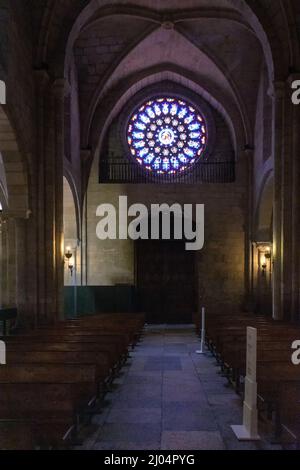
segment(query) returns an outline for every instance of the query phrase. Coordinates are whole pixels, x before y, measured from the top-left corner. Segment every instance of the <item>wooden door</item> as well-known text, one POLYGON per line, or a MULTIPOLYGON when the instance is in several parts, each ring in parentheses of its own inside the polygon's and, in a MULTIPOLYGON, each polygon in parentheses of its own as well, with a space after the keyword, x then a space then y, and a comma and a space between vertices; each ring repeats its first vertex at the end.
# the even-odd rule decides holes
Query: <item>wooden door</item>
POLYGON ((138 241, 136 247, 136 283, 138 288, 139 304, 140 310, 146 313, 146 318, 148 323, 192 323, 192 315, 195 310, 195 289, 196 285, 195 276, 195 267, 194 252, 186 251, 184 241, 148 241, 138 241))

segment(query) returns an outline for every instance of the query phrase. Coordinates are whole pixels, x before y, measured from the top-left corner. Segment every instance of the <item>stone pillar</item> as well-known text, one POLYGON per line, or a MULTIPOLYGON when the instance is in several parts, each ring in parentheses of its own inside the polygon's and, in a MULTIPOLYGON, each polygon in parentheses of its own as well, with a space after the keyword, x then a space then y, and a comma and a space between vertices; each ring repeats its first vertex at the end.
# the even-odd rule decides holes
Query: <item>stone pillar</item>
POLYGON ((8 252, 7 267, 8 289, 8 297, 7 301, 9 306, 16 306, 16 228, 15 221, 12 217, 7 220, 7 237, 8 247, 7 254, 8 252))
POLYGON ((51 82, 46 72, 37 72, 38 92, 37 109, 38 131, 37 162, 37 187, 35 211, 34 215, 37 237, 37 254, 36 258, 37 268, 37 305, 36 324, 50 324, 62 317, 63 313, 63 199, 63 164, 64 142, 64 79, 51 82))
POLYGON ((3 229, 1 218, 0 216, 0 309, 3 304, 3 274, 4 276, 3 269, 3 265, 2 267, 3 259, 3 245, 2 247, 3 241, 3 229))
POLYGON ((283 261, 282 230, 283 226, 282 213, 282 178, 283 166, 282 162, 283 156, 283 137, 284 115, 285 84, 281 82, 274 83, 275 91, 274 95, 273 118, 274 127, 273 132, 274 137, 273 144, 274 166, 274 189, 273 212, 273 319, 279 320, 283 318, 282 291, 283 291, 282 279, 283 261))
POLYGON ((0 278, 1 288, 0 305, 10 307, 15 307, 17 303, 16 290, 16 241, 15 220, 11 217, 7 215, 1 218, 1 257, 0 261, 1 265, 0 278))
POLYGON ((55 203, 55 268, 56 280, 55 284, 56 290, 56 310, 58 318, 63 319, 64 313, 63 303, 64 273, 64 235, 63 212, 63 182, 64 148, 64 109, 65 93, 68 89, 68 85, 65 79, 60 79, 55 82, 53 86, 54 104, 54 116, 55 122, 54 126, 55 132, 55 182, 56 186, 55 203))
POLYGON ((37 133, 36 159, 35 166, 37 170, 35 175, 36 183, 36 192, 34 200, 34 235, 36 239, 36 300, 35 324, 47 322, 47 266, 49 253, 46 245, 47 231, 45 226, 46 220, 47 194, 46 196, 47 173, 45 161, 46 157, 47 119, 47 102, 46 95, 50 85, 50 78, 45 70, 35 71, 37 96, 36 107, 37 133))
POLYGON ((291 320, 298 304, 299 262, 298 255, 299 219, 299 167, 298 158, 299 112, 292 103, 290 85, 289 81, 275 84, 274 109, 275 113, 274 120, 275 125, 274 134, 275 135, 273 152, 274 158, 274 194, 273 217, 273 252, 274 256, 273 279, 273 317, 277 320, 291 320))
POLYGON ((16 292, 16 304, 18 311, 18 325, 24 328, 29 329, 35 327, 35 320, 34 315, 32 315, 31 305, 28 301, 28 297, 31 287, 31 279, 29 275, 30 256, 27 249, 28 245, 27 230, 29 221, 24 218, 15 218, 15 246, 16 268, 15 272, 16 286, 15 290, 16 292))
MULTIPOLYGON (((300 298, 299 294, 300 284, 300 255, 299 251, 300 231, 300 163, 299 159, 300 131, 300 106, 293 105, 292 108, 292 221, 292 252, 291 275, 291 319, 295 321, 300 319, 299 309, 300 307, 300 298)), ((300 73, 289 77, 288 83, 291 88, 292 81, 300 80, 300 73)))
POLYGON ((88 285, 88 226, 87 228, 88 220, 88 186, 89 174, 86 168, 89 167, 88 163, 90 163, 92 157, 90 149, 81 149, 80 157, 83 164, 83 190, 82 190, 85 195, 83 202, 82 218, 81 239, 81 256, 80 254, 81 262, 81 285, 88 285))
POLYGON ((1 218, 0 223, 0 230, 1 234, 0 236, 1 246, 0 251, 1 249, 0 262, 0 306, 4 307, 8 305, 9 301, 9 297, 8 292, 9 292, 8 271, 8 226, 6 218, 1 218))
POLYGON ((246 148, 242 157, 246 159, 247 177, 247 198, 245 202, 245 214, 247 214, 245 221, 245 308, 248 310, 253 311, 254 300, 253 283, 252 249, 253 231, 253 218, 251 215, 253 212, 253 159, 254 157, 252 148, 246 148))

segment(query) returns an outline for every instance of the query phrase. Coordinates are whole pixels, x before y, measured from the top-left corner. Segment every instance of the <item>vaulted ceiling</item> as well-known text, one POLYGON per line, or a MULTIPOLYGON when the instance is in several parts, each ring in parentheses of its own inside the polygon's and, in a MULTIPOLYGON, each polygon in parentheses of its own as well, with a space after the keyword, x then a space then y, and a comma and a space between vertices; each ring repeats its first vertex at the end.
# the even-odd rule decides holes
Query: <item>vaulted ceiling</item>
POLYGON ((290 70, 297 70, 300 65, 298 40, 300 11, 299 0, 187 0, 183 2, 178 0, 89 0, 28 0, 32 9, 33 29, 35 36, 35 64, 37 68, 46 66, 54 76, 68 76, 70 68, 75 64, 78 80, 80 115, 83 132, 87 141, 94 113, 102 107, 104 113, 108 107, 107 96, 123 89, 123 94, 154 74, 169 72, 202 88, 202 94, 208 93, 224 108, 242 122, 246 142, 250 142, 253 138, 258 87, 263 66, 267 72, 271 83, 275 80, 285 80, 290 70))

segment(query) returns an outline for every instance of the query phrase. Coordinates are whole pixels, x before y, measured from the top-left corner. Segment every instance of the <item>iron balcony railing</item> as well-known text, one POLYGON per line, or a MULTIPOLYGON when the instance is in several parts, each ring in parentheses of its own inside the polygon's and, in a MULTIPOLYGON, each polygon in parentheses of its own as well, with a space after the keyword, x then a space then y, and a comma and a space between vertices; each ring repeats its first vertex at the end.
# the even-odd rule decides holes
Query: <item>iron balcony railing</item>
POLYGON ((235 161, 230 161, 223 162, 217 161, 211 162, 205 161, 197 163, 190 169, 179 175, 177 174, 173 175, 155 174, 149 172, 134 162, 127 161, 123 158, 115 158, 108 159, 100 159, 100 174, 99 183, 129 184, 133 183, 138 184, 163 184, 170 183, 186 184, 209 183, 233 183, 235 180, 235 161))

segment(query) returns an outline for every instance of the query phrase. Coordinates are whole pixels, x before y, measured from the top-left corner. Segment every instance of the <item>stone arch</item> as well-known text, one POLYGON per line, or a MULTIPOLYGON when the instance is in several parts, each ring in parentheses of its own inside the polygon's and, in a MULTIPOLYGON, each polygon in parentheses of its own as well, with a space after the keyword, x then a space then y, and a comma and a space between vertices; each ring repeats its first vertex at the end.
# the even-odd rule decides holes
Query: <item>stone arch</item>
MULTIPOLYGON (((292 48, 294 43, 288 40, 284 46, 277 36, 273 26, 269 24, 269 19, 265 11, 256 0, 228 0, 232 5, 248 22, 261 42, 265 55, 268 66, 270 78, 277 80, 283 77, 287 70, 282 70, 282 56, 293 56, 292 48)), ((88 23, 102 7, 103 10, 108 3, 104 0, 92 0, 89 2, 78 2, 73 14, 69 16, 67 26, 59 37, 60 43, 60 52, 56 51, 57 57, 57 65, 60 75, 64 74, 65 59, 69 56, 76 38, 84 25, 88 23), (61 52, 61 40, 65 45, 65 50, 63 54, 61 52)), ((41 64, 47 63, 47 55, 52 47, 55 51, 55 45, 50 41, 55 41, 55 33, 51 30, 57 27, 57 21, 55 21, 55 17, 60 14, 62 7, 52 0, 48 0, 48 2, 42 22, 41 32, 39 40, 38 55, 37 61, 41 64)), ((157 15, 153 17, 153 12, 145 9, 146 12, 152 21, 157 21, 157 15)), ((284 21, 288 27, 290 22, 284 21)), ((286 32, 287 39, 290 34, 286 32)), ((282 9, 280 10, 283 15, 282 9)))
POLYGON ((19 147, 14 130, 3 106, 0 106, 0 151, 2 155, 4 170, 5 170, 7 190, 7 202, 9 207, 9 211, 14 215, 21 217, 27 217, 29 208, 28 193, 28 177, 23 158, 20 152, 19 147))
POLYGON ((81 232, 80 228, 81 226, 80 203, 77 189, 73 178, 70 172, 65 169, 64 172, 64 214, 65 212, 65 202, 72 213, 72 227, 70 227, 74 236, 77 240, 81 239, 81 232))
MULTIPOLYGON (((163 73, 167 70, 182 76, 182 81, 190 81, 190 85, 193 80, 198 83, 203 82, 208 91, 207 95, 214 94, 219 96, 218 101, 222 101, 220 98, 222 94, 234 97, 236 104, 239 109, 240 118, 246 135, 245 139, 247 144, 252 145, 253 139, 253 134, 246 109, 237 87, 216 58, 213 54, 208 52, 205 48, 200 48, 194 44, 184 35, 180 31, 175 34, 186 42, 185 47, 189 46, 196 49, 200 59, 206 61, 212 65, 215 69, 219 79, 219 86, 217 84, 218 80, 206 79, 206 76, 189 67, 184 67, 171 58, 168 63, 160 62, 155 65, 148 65, 144 57, 145 64, 144 68, 148 74, 154 70, 163 73), (220 77, 222 77, 222 87, 220 84, 220 77), (219 89, 223 89, 222 93, 219 89), (208 92, 214 89, 214 91, 208 92)), ((122 73, 123 60, 126 71, 128 71, 126 80, 130 83, 135 72, 125 65, 132 60, 131 54, 135 54, 137 48, 143 45, 144 40, 149 40, 153 31, 145 35, 139 44, 132 45, 120 59, 117 64, 114 63, 100 80, 92 94, 85 114, 83 117, 83 142, 89 131, 94 114, 97 107, 101 101, 115 85, 117 81, 120 82, 125 79, 122 73)), ((140 72, 139 75, 145 77, 145 73, 140 72)))
MULTIPOLYGON (((237 8, 248 22, 255 32, 262 46, 264 53, 269 75, 271 85, 276 80, 284 79, 288 69, 284 70, 282 65, 283 61, 283 56, 291 56, 291 52, 288 41, 286 42, 287 50, 284 50, 284 46, 277 35, 275 30, 264 10, 257 0, 229 0, 233 7, 237 8)), ((283 15, 284 13, 280 7, 279 9, 283 15)), ((286 34, 288 39, 289 34, 287 30, 286 34)), ((282 23, 278 26, 282 27, 282 23)))
POLYGON ((166 80, 179 84, 193 91, 210 103, 224 118, 230 130, 236 154, 244 147, 247 141, 247 135, 241 123, 239 111, 231 102, 227 102, 218 90, 211 89, 209 83, 206 90, 197 81, 185 76, 184 71, 180 70, 176 67, 169 66, 161 70, 150 70, 145 71, 144 76, 134 77, 126 82, 125 89, 117 85, 118 94, 112 104, 110 101, 110 106, 104 106, 104 113, 102 107, 99 111, 99 115, 95 114, 94 119, 94 125, 88 138, 84 145, 93 147, 93 155, 99 155, 103 140, 107 130, 112 121, 117 115, 132 96, 145 87, 166 80))

